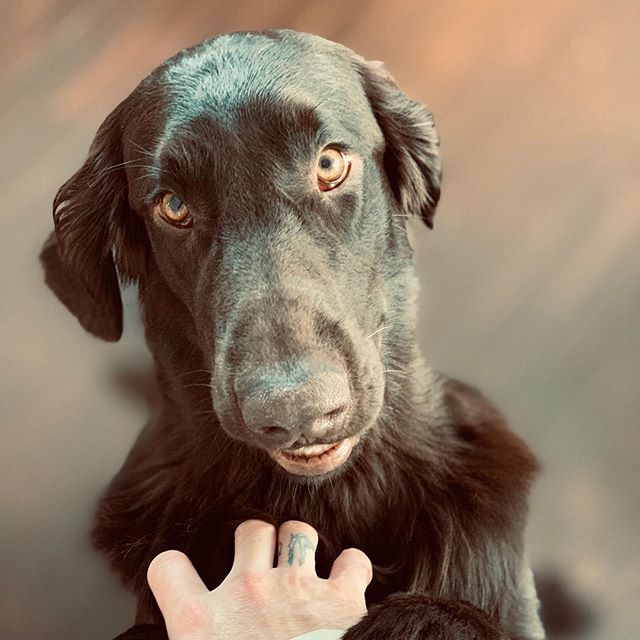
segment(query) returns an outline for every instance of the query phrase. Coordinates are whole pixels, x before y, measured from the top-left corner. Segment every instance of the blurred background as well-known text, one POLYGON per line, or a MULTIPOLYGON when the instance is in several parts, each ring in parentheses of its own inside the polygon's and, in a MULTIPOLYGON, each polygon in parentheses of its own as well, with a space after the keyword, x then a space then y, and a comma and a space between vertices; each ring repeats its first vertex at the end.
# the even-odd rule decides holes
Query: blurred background
POLYGON ((483 388, 508 415, 515 431, 527 440, 546 467, 534 491, 528 536, 531 564, 543 574, 559 575, 572 596, 585 604, 595 620, 575 637, 585 640, 640 639, 640 475, 638 471, 640 396, 640 5, 637 0, 532 2, 503 0, 344 0, 340 2, 221 0, 1 0, 0 5, 0 194, 5 224, 0 235, 0 637, 8 639, 111 638, 132 623, 133 603, 85 540, 96 498, 119 467, 146 417, 145 403, 122 388, 122 378, 144 377, 149 361, 135 307, 135 292, 129 291, 125 335, 120 344, 106 345, 88 335, 45 287, 36 255, 52 226, 51 203, 56 190, 81 164, 98 125, 150 70, 176 51, 219 32, 280 26, 311 32, 342 42, 368 58, 384 60, 401 88, 433 109, 439 129, 445 170, 443 195, 434 233, 416 226, 416 262, 422 284, 420 338, 427 359, 436 367, 483 388))

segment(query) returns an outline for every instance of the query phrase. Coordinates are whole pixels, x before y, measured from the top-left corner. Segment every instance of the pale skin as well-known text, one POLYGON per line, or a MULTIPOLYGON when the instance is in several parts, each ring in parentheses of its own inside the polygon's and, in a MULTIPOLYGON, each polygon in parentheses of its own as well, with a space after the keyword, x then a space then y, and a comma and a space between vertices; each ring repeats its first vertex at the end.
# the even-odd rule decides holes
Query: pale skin
POLYGON ((148 568, 147 579, 165 620, 170 640, 286 640, 313 630, 325 628, 346 629, 359 621, 367 613, 364 592, 372 577, 372 567, 369 559, 361 550, 345 549, 334 562, 328 579, 318 578, 315 571, 315 555, 318 539, 316 530, 305 522, 287 521, 276 530, 272 525, 258 520, 250 520, 240 524, 235 533, 235 556, 231 572, 215 590, 209 591, 185 554, 177 551, 166 551, 155 557, 148 568))

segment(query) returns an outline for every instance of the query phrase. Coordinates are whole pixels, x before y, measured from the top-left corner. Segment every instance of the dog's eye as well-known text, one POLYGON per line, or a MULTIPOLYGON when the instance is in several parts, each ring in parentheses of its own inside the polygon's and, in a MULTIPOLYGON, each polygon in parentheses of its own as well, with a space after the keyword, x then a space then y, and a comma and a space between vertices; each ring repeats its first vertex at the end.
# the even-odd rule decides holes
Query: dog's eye
POLYGON ((175 194, 171 192, 165 192, 156 205, 155 210, 164 220, 175 226, 184 228, 192 226, 192 219, 187 205, 175 194))
POLYGON ((323 191, 328 191, 340 185, 347 178, 350 168, 351 162, 349 156, 341 150, 331 147, 326 147, 319 156, 316 170, 319 188, 323 191))

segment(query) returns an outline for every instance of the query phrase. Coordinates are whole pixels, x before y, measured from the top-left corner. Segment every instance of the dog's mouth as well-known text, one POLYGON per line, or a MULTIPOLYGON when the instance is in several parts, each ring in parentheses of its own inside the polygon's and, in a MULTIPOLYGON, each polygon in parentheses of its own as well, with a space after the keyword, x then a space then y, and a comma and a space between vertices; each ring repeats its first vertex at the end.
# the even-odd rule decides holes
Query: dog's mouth
POLYGON ((361 436, 354 436, 329 444, 305 446, 293 449, 282 449, 269 451, 269 454, 278 465, 288 472, 296 475, 307 476, 316 476, 325 474, 336 469, 345 463, 350 456, 354 447, 359 440, 361 436))

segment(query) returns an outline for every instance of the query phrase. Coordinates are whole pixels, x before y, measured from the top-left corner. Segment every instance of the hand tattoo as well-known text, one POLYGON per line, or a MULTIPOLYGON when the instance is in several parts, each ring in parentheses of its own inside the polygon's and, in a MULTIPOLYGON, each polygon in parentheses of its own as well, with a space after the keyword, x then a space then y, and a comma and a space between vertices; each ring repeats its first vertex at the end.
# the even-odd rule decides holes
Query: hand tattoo
POLYGON ((297 551, 297 557, 298 565, 301 566, 305 563, 307 549, 309 549, 313 552, 315 552, 316 547, 310 540, 306 534, 291 534, 290 536, 287 561, 290 567, 293 565, 296 558, 296 549, 297 551))

